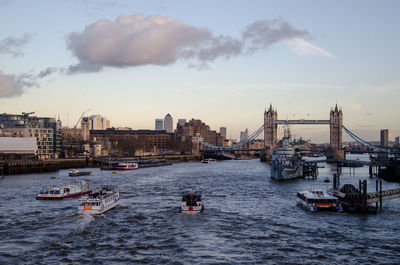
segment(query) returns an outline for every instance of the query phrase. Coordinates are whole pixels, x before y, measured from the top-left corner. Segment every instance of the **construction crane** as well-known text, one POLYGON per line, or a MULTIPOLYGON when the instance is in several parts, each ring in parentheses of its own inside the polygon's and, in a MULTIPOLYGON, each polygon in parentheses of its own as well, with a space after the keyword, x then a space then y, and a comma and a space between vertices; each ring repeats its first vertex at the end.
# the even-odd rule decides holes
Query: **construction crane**
POLYGON ((84 114, 92 110, 93 109, 90 109, 82 113, 75 126, 74 127, 76 130, 77 126, 82 118, 84 114))
POLYGON ((34 114, 36 112, 22 112, 22 114, 24 117, 28 117, 30 114, 34 114))

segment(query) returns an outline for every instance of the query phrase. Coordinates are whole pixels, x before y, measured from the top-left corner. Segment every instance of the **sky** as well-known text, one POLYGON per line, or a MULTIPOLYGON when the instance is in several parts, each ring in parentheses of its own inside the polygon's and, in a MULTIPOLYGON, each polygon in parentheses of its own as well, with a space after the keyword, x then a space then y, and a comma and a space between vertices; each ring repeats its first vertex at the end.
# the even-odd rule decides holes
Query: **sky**
MULTIPOLYGON (((271 105, 278 111, 278 119, 329 119, 329 111, 337 104, 343 111, 344 125, 355 134, 367 141, 379 140, 379 129, 389 129, 389 141, 400 134, 400 26, 400 1, 323 1, 319 0, 301 1, 233 1, 171 1, 41 0, 0 0, 0 113, 17 113, 34 111, 37 116, 60 117, 64 126, 74 127, 83 112, 87 115, 100 114, 111 121, 111 126, 138 129, 154 129, 155 119, 170 113, 176 122, 180 119, 200 119, 218 132, 220 127, 227 127, 228 137, 239 138, 240 132, 248 128, 250 133, 262 126, 264 110, 271 105)), ((291 126, 294 136, 316 142, 329 142, 329 128, 325 125, 313 126, 291 126)), ((343 131, 345 141, 350 140, 343 131)))

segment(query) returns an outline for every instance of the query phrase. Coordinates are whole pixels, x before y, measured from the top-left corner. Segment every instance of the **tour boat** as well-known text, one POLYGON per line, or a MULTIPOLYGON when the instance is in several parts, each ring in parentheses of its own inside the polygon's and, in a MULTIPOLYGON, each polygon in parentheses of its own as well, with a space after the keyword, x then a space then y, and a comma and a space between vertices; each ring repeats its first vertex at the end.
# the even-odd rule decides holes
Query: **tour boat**
POLYGON ((209 158, 207 159, 202 160, 202 163, 213 164, 217 163, 216 162, 216 159, 209 158))
POLYGON ((42 188, 39 193, 36 197, 36 199, 44 199, 48 200, 55 199, 60 199, 81 196, 90 192, 91 192, 90 183, 81 180, 66 184, 65 184, 54 187, 48 188, 42 188))
POLYGON ((342 212, 342 208, 338 198, 329 194, 328 193, 321 190, 315 190, 313 191, 306 191, 298 192, 297 195, 298 202, 308 209, 314 212, 321 210, 326 210, 342 212))
POLYGON ((113 165, 112 169, 115 170, 133 170, 138 169, 138 163, 126 162, 121 162, 115 165, 113 165))
POLYGON ((191 190, 192 191, 183 192, 182 197, 181 208, 181 212, 186 213, 199 213, 203 211, 204 209, 204 204, 203 206, 201 195, 202 197, 202 193, 201 191, 197 191, 191 190))
POLYGON ((117 188, 110 186, 103 186, 100 190, 92 192, 89 194, 83 197, 79 200, 78 213, 85 214, 90 214, 92 215, 101 214, 113 208, 118 205, 119 199, 119 191, 117 188))
POLYGON ((70 170, 69 171, 69 176, 81 176, 88 175, 92 174, 92 171, 80 171, 76 169, 72 169, 70 170))
POLYGON ((285 129, 285 135, 282 141, 282 147, 278 147, 276 151, 273 153, 271 162, 271 178, 275 180, 280 181, 289 180, 303 177, 303 160, 299 152, 295 152, 290 145, 290 133, 289 129, 285 129))

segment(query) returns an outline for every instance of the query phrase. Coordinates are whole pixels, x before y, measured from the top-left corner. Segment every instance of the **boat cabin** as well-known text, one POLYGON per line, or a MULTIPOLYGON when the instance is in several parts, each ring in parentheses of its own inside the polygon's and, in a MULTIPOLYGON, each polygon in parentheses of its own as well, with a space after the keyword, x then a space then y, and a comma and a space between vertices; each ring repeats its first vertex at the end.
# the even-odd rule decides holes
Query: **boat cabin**
POLYGON ((191 191, 183 192, 182 201, 182 203, 186 203, 187 206, 197 206, 197 202, 201 202, 202 191, 193 191, 193 190, 191 191))

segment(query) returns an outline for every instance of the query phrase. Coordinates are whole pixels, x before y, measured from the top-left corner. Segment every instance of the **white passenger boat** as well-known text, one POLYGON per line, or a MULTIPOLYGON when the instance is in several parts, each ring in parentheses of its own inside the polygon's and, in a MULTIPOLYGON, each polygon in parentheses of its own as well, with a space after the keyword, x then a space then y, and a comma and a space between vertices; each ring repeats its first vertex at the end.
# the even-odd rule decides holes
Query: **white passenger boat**
POLYGON ((119 191, 117 188, 110 186, 104 186, 99 190, 91 193, 86 196, 82 197, 79 201, 78 209, 78 213, 85 214, 92 214, 90 215, 100 214, 113 208, 118 205, 119 201, 119 191))
POLYGON ((191 190, 192 191, 183 192, 182 197, 181 208, 181 212, 186 213, 199 213, 203 211, 204 210, 204 206, 202 202, 202 193, 201 191, 197 191, 191 190))
POLYGON ((297 194, 297 198, 298 202, 306 208, 313 212, 321 210, 339 211, 339 212, 343 211, 338 198, 329 194, 328 193, 321 190, 315 190, 313 191, 306 191, 298 192, 297 194))
POLYGON ((80 180, 67 184, 60 185, 55 187, 47 188, 42 188, 39 193, 36 197, 36 199, 49 200, 53 200, 66 198, 75 197, 81 196, 91 192, 90 183, 86 182, 82 180, 80 180))
POLYGON ((217 163, 216 162, 216 159, 209 158, 207 159, 202 160, 202 163, 213 164, 217 163))

